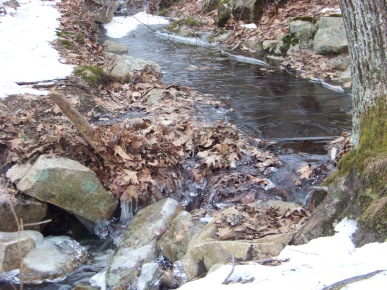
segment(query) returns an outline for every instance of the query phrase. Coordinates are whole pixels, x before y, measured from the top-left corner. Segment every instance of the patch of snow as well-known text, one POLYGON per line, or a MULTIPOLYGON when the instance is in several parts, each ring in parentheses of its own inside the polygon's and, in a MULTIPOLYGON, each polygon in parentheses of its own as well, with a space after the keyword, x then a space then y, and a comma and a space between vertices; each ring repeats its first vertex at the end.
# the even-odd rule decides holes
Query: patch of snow
POLYGON ((246 28, 251 29, 257 29, 257 25, 255 23, 251 23, 249 24, 244 24, 240 26, 246 28))
POLYGON ((41 91, 28 87, 19 86, 16 82, 34 82, 64 78, 71 74, 73 70, 72 66, 63 64, 59 62, 60 56, 50 43, 57 37, 55 31, 60 25, 58 19, 61 15, 54 6, 58 1, 46 1, 33 0, 29 1, 18 1, 20 5, 16 11, 7 7, 7 15, 0 15, 0 33, 1 37, 0 46, 0 57, 1 61, 0 80, 0 98, 4 98, 10 95, 27 93, 37 95, 46 95, 48 91, 41 91))
POLYGON ((106 35, 111 38, 120 38, 125 36, 131 31, 135 30, 139 25, 159 25, 166 24, 170 23, 168 19, 164 17, 156 16, 151 15, 144 12, 140 12, 132 16, 120 16, 114 17, 112 21, 108 23, 104 24, 104 28, 107 30, 106 35))
MULTIPOLYGON (((248 265, 237 265, 229 278, 232 283, 226 285, 222 283, 231 271, 232 265, 225 265, 203 278, 188 283, 179 288, 183 290, 210 289, 232 289, 239 290, 270 289, 309 290, 314 289, 318 290, 342 280, 356 276, 370 273, 377 270, 387 270, 387 266, 382 256, 387 253, 387 242, 369 244, 356 249, 352 241, 352 235, 356 232, 357 225, 355 221, 349 219, 345 219, 335 227, 337 233, 333 236, 319 238, 311 241, 307 244, 298 246, 286 246, 277 258, 290 260, 279 266, 265 266, 252 263, 248 265), (244 281, 248 283, 238 283, 244 281)), ((387 272, 385 271, 366 280, 348 285, 344 289, 384 289, 387 282, 387 272)))

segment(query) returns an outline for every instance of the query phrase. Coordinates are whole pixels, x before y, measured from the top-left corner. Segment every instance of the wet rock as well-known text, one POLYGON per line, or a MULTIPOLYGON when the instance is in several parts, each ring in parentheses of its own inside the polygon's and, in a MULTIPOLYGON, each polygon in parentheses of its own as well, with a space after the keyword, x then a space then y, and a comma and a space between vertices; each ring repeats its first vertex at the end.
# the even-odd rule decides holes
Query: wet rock
POLYGON ((43 241, 43 235, 39 232, 27 230, 19 233, 17 232, 0 232, 0 272, 9 271, 20 268, 21 260, 22 259, 37 246, 41 245, 43 241))
MULTIPOLYGON (((17 188, 24 193, 38 199, 55 205, 92 222, 100 222, 110 217, 117 206, 117 201, 115 197, 104 189, 94 172, 76 161, 60 157, 51 157, 42 154, 20 180, 17 184, 17 188)), ((12 174, 6 174, 12 179, 12 174)), ((17 171, 15 168, 11 173, 17 171)))
POLYGON ((175 261, 182 259, 188 249, 188 245, 193 236, 203 228, 205 225, 198 220, 194 220, 191 214, 185 211, 181 211, 176 217, 173 221, 171 226, 167 232, 160 240, 158 243, 158 246, 163 256, 174 262, 175 261))
MULTIPOLYGON (((240 261, 246 261, 257 260, 277 256, 281 251, 291 240, 294 235, 290 232, 286 232, 277 234, 269 235, 259 239, 247 240, 218 240, 216 235, 217 231, 216 224, 220 222, 220 214, 194 236, 188 246, 187 254, 183 258, 184 268, 185 272, 190 280, 203 274, 210 270, 213 265, 230 263, 233 257, 240 261)), ((259 207, 276 207, 280 211, 285 212, 292 208, 299 208, 299 205, 280 201, 269 201, 269 202, 256 205, 259 207)), ((234 208, 229 208, 222 212, 223 217, 232 216, 236 213, 234 208)))
POLYGON ((316 34, 314 40, 313 48, 317 54, 337 54, 348 50, 348 45, 344 23, 342 17, 322 17, 318 23, 318 29, 316 34))
POLYGON ((51 237, 45 238, 43 244, 30 252, 24 257, 21 267, 23 275, 23 281, 26 283, 39 283, 45 280, 51 280, 63 278, 71 272, 87 261, 87 251, 74 240, 66 236, 60 236, 58 237, 51 237))
POLYGON ((159 65, 151 61, 142 60, 131 56, 125 55, 118 55, 110 53, 106 53, 110 60, 110 61, 104 68, 105 73, 111 77, 115 80, 121 82, 133 81, 141 76, 141 74, 145 73, 155 77, 158 80, 161 76, 161 69, 159 65))
POLYGON ((161 275, 161 266, 155 263, 158 259, 157 240, 167 231, 176 215, 184 209, 178 202, 170 198, 166 198, 139 211, 128 226, 123 236, 106 274, 106 285, 112 289, 126 289, 130 286, 136 289, 158 289, 158 282, 161 275))
POLYGON ((128 47, 117 42, 110 40, 106 40, 103 44, 105 48, 104 50, 107 52, 116 53, 125 53, 129 51, 128 47))
MULTIPOLYGON (((16 203, 11 206, 7 199, 0 195, 0 231, 9 232, 13 232, 18 230, 18 226, 13 213, 12 208, 16 214, 19 220, 22 219, 24 224, 30 224, 40 222, 45 217, 47 210, 47 204, 41 202, 34 198, 31 198, 27 196, 22 196, 20 193, 17 197, 16 203)), ((40 230, 40 225, 33 225, 31 226, 24 226, 24 230, 40 230)))
POLYGON ((281 50, 280 52, 279 47, 281 45, 281 41, 277 40, 265 40, 264 42, 263 40, 262 47, 263 51, 264 51, 271 54, 281 54, 281 50))
POLYGON ((102 23, 106 23, 110 22, 113 18, 115 13, 118 9, 119 5, 118 1, 104 0, 85 0, 85 6, 87 10, 91 12, 90 15, 92 20, 96 22, 102 23))
POLYGON ((290 33, 295 35, 295 37, 299 40, 300 46, 301 49, 309 48, 309 46, 317 30, 316 26, 312 23, 308 21, 296 20, 294 20, 289 23, 289 31, 290 33))

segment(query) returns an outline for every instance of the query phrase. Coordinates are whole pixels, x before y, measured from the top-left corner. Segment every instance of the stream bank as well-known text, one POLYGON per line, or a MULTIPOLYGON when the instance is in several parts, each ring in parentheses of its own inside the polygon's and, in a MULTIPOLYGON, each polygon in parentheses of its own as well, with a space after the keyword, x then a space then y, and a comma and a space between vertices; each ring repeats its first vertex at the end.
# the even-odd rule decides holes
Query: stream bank
MULTIPOLYGON (((252 143, 231 124, 226 124, 220 120, 207 123, 205 118, 201 120, 196 118, 196 106, 203 107, 220 108, 223 102, 213 97, 179 85, 167 85, 159 81, 156 75, 148 70, 133 71, 124 82, 112 79, 104 74, 102 78, 98 78, 98 70, 86 69, 87 78, 97 71, 97 80, 86 78, 81 75, 57 84, 55 90, 64 93, 92 121, 104 122, 96 130, 100 137, 101 146, 96 155, 94 150, 88 146, 73 126, 48 98, 12 97, 4 103, 11 112, 21 108, 20 115, 4 114, 2 126, 9 135, 1 142, 6 150, 4 156, 7 165, 17 161, 31 161, 43 153, 65 156, 76 159, 96 172, 103 184, 123 200, 137 200, 141 207, 153 203, 167 196, 171 196, 192 208, 207 205, 221 208, 237 203, 249 204, 253 202, 268 199, 267 190, 272 184, 268 177, 280 164, 276 156, 266 150, 262 150, 260 142, 252 143), (9 147, 13 140, 20 140, 18 146, 9 147), (214 190, 203 195, 203 186, 214 190), (123 120, 129 114, 140 116, 123 120), (114 123, 113 117, 121 118, 119 123, 114 123), (241 172, 237 170, 247 164, 246 170, 241 172), (18 134, 21 127, 23 131, 22 139, 18 134), (182 177, 190 181, 184 184, 182 177)), ((73 47, 63 49, 71 61, 76 48, 83 46, 76 40, 73 47)), ((94 61, 110 65, 113 58, 107 57, 101 61, 103 54, 94 61)), ((99 45, 89 40, 94 52, 98 55, 99 45)), ((160 236, 165 229, 157 227, 153 234, 160 236)), ((7 192, 15 192, 15 188, 11 184, 5 188, 7 192)), ((83 65, 87 59, 77 58, 83 65)))

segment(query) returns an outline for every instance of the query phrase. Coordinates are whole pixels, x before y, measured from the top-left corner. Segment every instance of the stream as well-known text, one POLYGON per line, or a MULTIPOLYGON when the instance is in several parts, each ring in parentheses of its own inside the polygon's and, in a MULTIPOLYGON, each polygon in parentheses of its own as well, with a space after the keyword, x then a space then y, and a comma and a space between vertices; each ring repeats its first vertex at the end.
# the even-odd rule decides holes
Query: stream
MULTIPOLYGON (((128 55, 156 62, 161 66, 164 82, 168 84, 175 83, 184 86, 189 86, 203 93, 210 93, 227 105, 223 107, 198 107, 200 118, 212 121, 223 119, 236 125, 238 129, 251 139, 261 138, 269 141, 266 149, 276 152, 284 164, 271 178, 274 183, 286 187, 291 185, 291 179, 287 178, 290 172, 294 172, 301 166, 307 164, 318 166, 329 162, 328 143, 343 132, 351 130, 351 101, 348 92, 341 93, 326 89, 319 84, 298 78, 291 72, 276 70, 273 66, 259 64, 253 60, 244 58, 239 60, 222 53, 219 48, 181 43, 179 39, 154 32, 162 26, 150 26, 140 25, 124 37, 113 40, 129 47, 128 55)), ((24 287, 24 289, 70 289, 76 281, 85 281, 106 267, 113 252, 111 244, 106 244, 95 237, 90 241, 83 241, 91 251, 91 259, 88 263, 69 275, 65 280, 24 287)), ((301 202, 305 197, 305 191, 294 190, 292 200, 301 202)), ((13 289, 8 285, 0 283, 0 289, 13 289)))

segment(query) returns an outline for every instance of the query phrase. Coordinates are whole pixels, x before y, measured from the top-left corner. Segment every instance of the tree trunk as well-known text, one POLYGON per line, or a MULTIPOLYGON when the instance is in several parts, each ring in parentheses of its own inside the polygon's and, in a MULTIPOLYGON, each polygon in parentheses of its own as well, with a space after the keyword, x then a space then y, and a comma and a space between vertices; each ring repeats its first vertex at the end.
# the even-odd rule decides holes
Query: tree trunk
POLYGON ((345 217, 357 219, 359 223, 359 229, 356 234, 355 241, 359 247, 367 242, 384 241, 387 237, 387 61, 387 0, 339 0, 347 33, 351 62, 351 69, 353 81, 353 143, 355 149, 340 160, 336 171, 324 184, 329 187, 329 193, 326 199, 315 211, 311 219, 296 236, 293 242, 295 244, 302 244, 313 238, 333 233, 333 223, 345 217))
POLYGON ((371 108, 380 103, 384 106, 386 101, 387 91, 387 64, 386 60, 387 54, 387 4, 386 0, 340 0, 341 10, 343 11, 344 21, 347 33, 352 68, 353 84, 353 142, 356 148, 359 144, 362 133, 361 117, 363 113, 370 113, 371 108))

